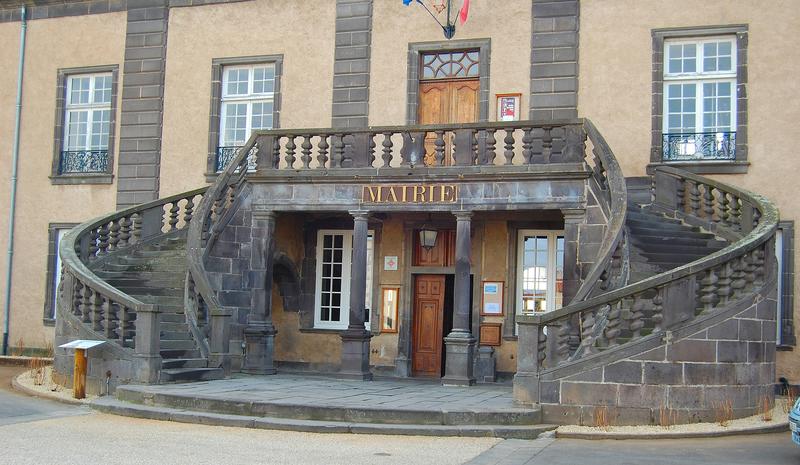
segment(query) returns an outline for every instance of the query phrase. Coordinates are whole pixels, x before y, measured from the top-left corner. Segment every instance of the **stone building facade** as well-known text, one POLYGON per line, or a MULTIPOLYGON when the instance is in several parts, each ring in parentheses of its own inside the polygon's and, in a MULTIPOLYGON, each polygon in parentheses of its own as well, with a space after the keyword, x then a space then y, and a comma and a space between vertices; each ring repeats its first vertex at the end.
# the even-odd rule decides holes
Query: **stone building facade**
MULTIPOLYGON (((728 353, 691 351, 697 359, 671 359, 664 345, 650 349, 666 351, 657 362, 637 354, 561 377, 557 387, 542 375, 541 400, 606 395, 620 397, 629 376, 643 386, 632 398, 647 398, 644 388, 666 393, 677 385, 702 391, 715 377, 776 378, 800 384, 800 368, 794 347, 794 219, 800 211, 789 190, 795 170, 790 136, 800 104, 791 98, 798 52, 781 32, 798 28, 800 20, 793 1, 749 1, 669 2, 622 0, 473 0, 467 23, 448 41, 423 9, 393 0, 331 0, 297 3, 286 0, 52 0, 44 2, 8 1, 0 5, 0 60, 8 71, 0 77, 0 158, 12 166, 16 109, 20 114, 18 175, 3 170, 2 185, 17 185, 16 201, 1 191, 0 229, 15 223, 10 288, 0 290, 9 301, 9 346, 43 347, 53 341, 61 261, 56 250, 65 230, 91 218, 211 184, 253 130, 297 129, 296 157, 310 153, 321 130, 405 127, 423 124, 489 124, 509 119, 560 122, 586 116, 602 133, 628 181, 628 196, 646 195, 657 167, 676 167, 764 195, 780 208, 775 275, 774 316, 755 301, 719 325, 736 325, 737 336, 728 353), (17 68, 23 60, 20 106, 16 107, 17 68), (739 334, 756 326, 759 334, 741 345, 739 334), (745 368, 753 360, 766 366, 745 368), (739 372, 762 369, 751 377, 739 372)), ((515 172, 459 175, 453 169, 426 187, 429 177, 412 178, 405 186, 369 166, 360 185, 310 180, 304 186, 283 175, 255 177, 210 250, 205 269, 222 305, 233 312, 227 350, 231 370, 248 370, 254 307, 270 301, 272 357, 277 368, 337 372, 348 359, 341 332, 351 330, 345 306, 325 299, 349 299, 349 292, 323 286, 363 286, 370 333, 368 362, 375 374, 448 378, 448 368, 467 363, 489 379, 519 373, 519 335, 524 313, 554 311, 574 298, 603 248, 603 237, 611 221, 578 168, 527 179, 515 172), (345 271, 355 255, 357 231, 366 232, 369 274, 362 283, 345 271), (471 334, 470 361, 452 358, 443 340, 458 328, 471 334), (443 306, 433 335, 422 335, 420 316, 430 288, 437 288, 432 305, 443 306), (264 263, 260 232, 273 227, 271 264, 264 263), (421 230, 437 230, 439 241, 430 247, 422 245, 421 230), (266 269, 274 275, 275 288, 258 291, 266 269), (458 277, 465 258, 470 266, 466 280, 458 277), (543 275, 529 274, 541 256, 543 275)), ((585 140, 571 141, 569 125, 561 124, 555 143, 536 132, 536 149, 561 164, 582 163, 585 140)), ((726 345, 729 337, 704 328, 699 335, 681 327, 683 345, 726 345)), ((462 143, 457 137, 417 140, 427 155, 454 153, 462 143)), ((522 157, 523 145, 508 147, 499 123, 491 146, 499 159, 522 157)), ((764 385, 730 379, 750 395, 764 385)), ((399 148, 402 128, 392 138, 399 148)), ((372 147, 378 160, 384 146, 372 147)))

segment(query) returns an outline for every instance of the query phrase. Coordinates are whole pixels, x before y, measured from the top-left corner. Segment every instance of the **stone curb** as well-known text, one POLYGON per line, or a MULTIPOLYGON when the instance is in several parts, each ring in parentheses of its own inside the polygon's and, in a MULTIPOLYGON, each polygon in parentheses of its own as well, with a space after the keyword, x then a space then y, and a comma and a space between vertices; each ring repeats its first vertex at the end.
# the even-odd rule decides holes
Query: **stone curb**
POLYGON ((679 439, 708 438, 743 435, 760 434, 784 432, 789 430, 788 421, 761 427, 744 427, 735 429, 731 429, 711 431, 695 431, 691 432, 671 431, 658 432, 654 433, 648 432, 636 433, 601 431, 588 433, 568 432, 563 432, 556 430, 556 438, 595 440, 603 440, 612 439, 617 440, 640 439, 679 439))
POLYGON ((534 439, 544 432, 555 429, 556 425, 503 426, 499 425, 426 425, 404 424, 355 423, 344 422, 303 420, 269 417, 260 417, 201 412, 171 408, 147 406, 120 401, 113 398, 104 397, 93 400, 89 404, 92 409, 105 413, 138 418, 215 426, 235 427, 321 433, 342 433, 429 436, 456 437, 494 437, 506 439, 534 439))
POLYGON ((19 382, 17 378, 27 375, 30 372, 25 372, 12 378, 11 384, 14 390, 29 396, 35 397, 72 405, 86 405, 90 403, 90 400, 82 400, 66 398, 49 393, 31 389, 19 382))

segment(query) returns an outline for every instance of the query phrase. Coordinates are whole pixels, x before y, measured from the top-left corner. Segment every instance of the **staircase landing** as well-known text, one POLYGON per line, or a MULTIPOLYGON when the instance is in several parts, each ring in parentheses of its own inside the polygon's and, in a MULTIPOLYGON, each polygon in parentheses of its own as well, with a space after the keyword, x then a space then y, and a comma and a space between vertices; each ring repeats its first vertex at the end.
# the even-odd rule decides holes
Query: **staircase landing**
POLYGON ((532 438, 556 426, 540 424, 541 413, 539 409, 517 407, 513 405, 511 386, 490 385, 467 387, 452 387, 426 381, 391 379, 367 382, 312 376, 278 374, 271 376, 238 376, 231 379, 183 384, 143 386, 139 385, 119 386, 116 393, 118 399, 103 398, 95 402, 95 409, 130 416, 208 424, 305 431, 415 435, 532 438))

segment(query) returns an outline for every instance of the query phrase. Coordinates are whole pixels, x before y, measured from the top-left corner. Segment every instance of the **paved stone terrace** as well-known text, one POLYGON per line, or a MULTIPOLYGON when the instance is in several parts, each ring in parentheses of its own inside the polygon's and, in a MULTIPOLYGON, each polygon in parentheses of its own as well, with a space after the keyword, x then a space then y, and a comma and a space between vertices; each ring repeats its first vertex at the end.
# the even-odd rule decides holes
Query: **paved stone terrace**
POLYGON ((301 405, 346 408, 406 410, 499 412, 508 411, 528 411, 512 405, 512 386, 500 385, 480 385, 469 387, 443 386, 436 382, 409 380, 352 381, 333 378, 287 374, 279 374, 268 376, 254 376, 238 375, 230 379, 191 383, 142 386, 125 386, 126 389, 147 393, 210 399, 234 402, 253 402, 286 405, 301 405))

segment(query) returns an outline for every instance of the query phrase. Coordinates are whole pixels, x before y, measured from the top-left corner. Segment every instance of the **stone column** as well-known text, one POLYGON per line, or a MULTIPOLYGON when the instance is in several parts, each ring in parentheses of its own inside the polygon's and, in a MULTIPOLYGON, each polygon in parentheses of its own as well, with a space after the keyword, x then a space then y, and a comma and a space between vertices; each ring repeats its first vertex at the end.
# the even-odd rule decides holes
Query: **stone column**
POLYGON ((275 374, 276 370, 274 366, 274 338, 277 332, 273 325, 271 316, 273 272, 273 258, 275 246, 275 214, 271 211, 257 211, 252 212, 252 241, 250 278, 252 287, 251 294, 251 309, 247 319, 247 326, 244 331, 246 349, 246 353, 242 372, 256 374, 275 374))
POLYGON ((563 299, 564 305, 567 305, 574 297, 581 285, 581 271, 578 262, 578 247, 579 225, 585 222, 585 209, 563 209, 562 212, 564 219, 564 268, 563 299))
POLYGON ((469 320, 471 310, 470 305, 471 245, 470 230, 472 213, 465 211, 454 212, 457 220, 456 236, 453 328, 450 334, 445 337, 446 352, 445 373, 442 383, 449 385, 471 385, 475 383, 473 368, 474 350, 476 341, 470 331, 469 320))
POLYGON ((340 372, 344 377, 363 380, 371 380, 372 376, 369 366, 370 332, 365 329, 364 323, 366 288, 367 256, 368 224, 368 211, 351 211, 354 221, 353 240, 350 283, 350 298, 349 325, 347 329, 341 333, 342 344, 341 367, 340 372))

